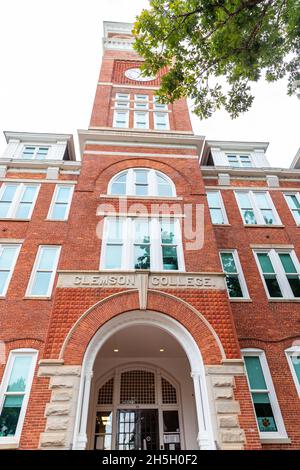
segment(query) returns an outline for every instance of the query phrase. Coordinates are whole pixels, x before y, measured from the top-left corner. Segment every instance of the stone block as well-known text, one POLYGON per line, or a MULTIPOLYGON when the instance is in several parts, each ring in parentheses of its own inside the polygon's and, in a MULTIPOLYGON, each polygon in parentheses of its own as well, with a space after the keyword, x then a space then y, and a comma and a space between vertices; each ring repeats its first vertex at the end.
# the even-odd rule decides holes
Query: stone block
POLYGON ((240 409, 239 402, 231 400, 226 400, 228 401, 222 400, 216 402, 216 407, 217 413, 224 414, 238 414, 240 413, 240 409))
POLYGON ((65 444, 66 434, 64 433, 48 433, 46 432, 41 434, 40 443, 40 447, 44 448, 55 447, 63 447, 65 444))
POLYGON ((65 404, 63 405, 59 404, 55 404, 55 405, 50 403, 46 405, 46 410, 45 414, 47 417, 50 416, 62 416, 69 415, 70 413, 70 406, 65 404))
POLYGON ((219 427, 222 428, 234 428, 239 427, 238 416, 236 415, 230 415, 226 416, 220 416, 218 422, 219 420, 219 427))
POLYGON ((58 416, 49 416, 47 420, 46 429, 46 431, 63 431, 67 430, 69 422, 69 419, 67 418, 62 417, 58 416))
POLYGON ((223 443, 241 443, 245 442, 245 435, 243 430, 239 429, 229 429, 225 430, 222 430, 221 434, 221 438, 223 443))

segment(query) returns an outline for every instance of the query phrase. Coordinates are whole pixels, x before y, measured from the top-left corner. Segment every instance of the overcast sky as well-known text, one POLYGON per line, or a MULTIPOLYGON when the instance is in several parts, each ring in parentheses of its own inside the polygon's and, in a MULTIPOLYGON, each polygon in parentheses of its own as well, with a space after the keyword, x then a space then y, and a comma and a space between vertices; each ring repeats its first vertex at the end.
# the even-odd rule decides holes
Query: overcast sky
MULTIPOLYGON (((132 22, 143 7, 147 7, 148 0, 1 0, 0 9, 0 45, 1 59, 0 82, 0 154, 5 150, 5 141, 2 131, 6 130, 15 131, 72 133, 76 136, 77 129, 86 129, 88 125, 102 56, 102 24, 104 20, 132 22)), ((286 83, 283 81, 272 85, 261 82, 255 85, 255 102, 250 112, 235 120, 231 120, 226 113, 218 113, 208 120, 202 122, 196 116, 192 118, 195 133, 205 135, 207 139, 222 140, 242 140, 269 141, 268 157, 273 166, 289 166, 300 144, 299 132, 300 112, 300 99, 286 96, 286 83)))

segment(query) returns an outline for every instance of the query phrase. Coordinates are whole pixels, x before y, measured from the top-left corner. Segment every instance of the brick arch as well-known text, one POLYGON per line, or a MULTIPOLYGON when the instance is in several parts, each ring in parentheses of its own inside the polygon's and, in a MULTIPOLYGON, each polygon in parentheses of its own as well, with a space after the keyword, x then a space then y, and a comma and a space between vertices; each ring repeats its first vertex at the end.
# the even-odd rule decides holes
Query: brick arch
POLYGON ((182 192, 190 194, 191 188, 191 184, 188 177, 183 172, 179 171, 175 166, 152 157, 151 159, 146 157, 138 158, 133 156, 132 158, 129 158, 112 163, 99 172, 96 181, 96 188, 101 192, 106 193, 108 184, 111 179, 115 175, 121 171, 136 167, 141 167, 158 170, 166 174, 175 184, 177 192, 178 194, 177 186, 181 186, 184 190, 182 192), (183 182, 179 181, 183 179, 183 182))
MULTIPOLYGON (((88 345, 98 330, 111 319, 126 312, 139 310, 139 300, 138 291, 132 290, 114 294, 94 305, 79 318, 68 334, 62 347, 59 358, 64 360, 66 364, 81 364, 88 345)), ((156 291, 148 291, 148 298, 147 309, 162 314, 167 315, 180 323, 192 335, 200 350, 202 355, 204 364, 218 364, 226 357, 221 343, 215 331, 205 318, 193 307, 184 301, 170 294, 156 291)))

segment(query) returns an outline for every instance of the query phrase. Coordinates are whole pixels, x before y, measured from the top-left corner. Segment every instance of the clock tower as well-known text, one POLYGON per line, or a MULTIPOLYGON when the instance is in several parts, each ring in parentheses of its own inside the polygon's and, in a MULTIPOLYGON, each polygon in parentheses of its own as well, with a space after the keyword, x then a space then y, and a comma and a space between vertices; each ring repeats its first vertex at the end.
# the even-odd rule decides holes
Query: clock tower
POLYGON ((155 98, 155 92, 159 89, 161 77, 166 72, 166 68, 162 69, 156 76, 142 76, 140 69, 142 60, 132 48, 133 38, 131 32, 132 24, 104 22, 104 54, 98 82, 90 124, 90 129, 109 128, 120 128, 133 130, 177 132, 192 133, 192 129, 186 100, 181 100, 169 105, 158 103, 155 98))

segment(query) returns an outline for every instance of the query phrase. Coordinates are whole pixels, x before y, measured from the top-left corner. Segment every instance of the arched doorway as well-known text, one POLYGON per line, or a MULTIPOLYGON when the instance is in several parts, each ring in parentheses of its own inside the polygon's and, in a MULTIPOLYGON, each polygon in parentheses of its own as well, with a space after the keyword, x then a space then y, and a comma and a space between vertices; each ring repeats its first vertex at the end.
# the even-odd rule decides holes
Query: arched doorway
POLYGON ((129 449, 198 449, 215 449, 203 362, 198 346, 191 335, 179 322, 168 316, 157 312, 147 311, 133 311, 119 315, 110 320, 99 329, 90 342, 85 354, 80 387, 73 445, 74 449, 96 448, 129 449), (176 395, 176 402, 168 403, 168 393, 171 401, 176 395))
POLYGON ((159 449, 172 450, 180 450, 185 448, 185 437, 181 404, 180 385, 164 371, 157 367, 143 363, 134 363, 121 367, 117 367, 103 379, 96 381, 93 394, 94 410, 91 414, 91 431, 88 448, 96 450, 155 450, 159 449))

